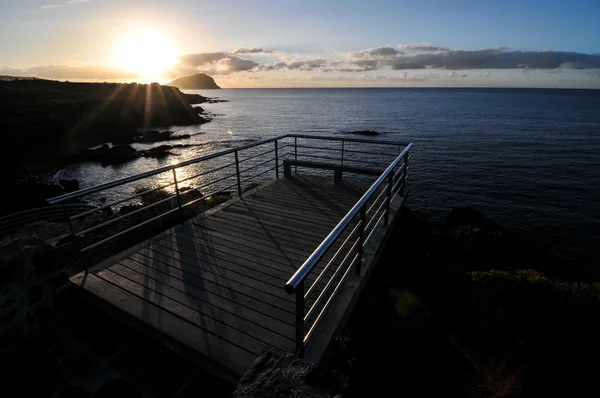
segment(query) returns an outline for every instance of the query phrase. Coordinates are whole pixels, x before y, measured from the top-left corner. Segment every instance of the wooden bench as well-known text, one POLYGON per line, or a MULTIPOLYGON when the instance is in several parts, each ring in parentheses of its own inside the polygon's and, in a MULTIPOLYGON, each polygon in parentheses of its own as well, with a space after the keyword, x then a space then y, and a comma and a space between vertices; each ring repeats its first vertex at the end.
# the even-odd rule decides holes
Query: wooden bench
POLYGON ((382 174, 384 170, 371 169, 360 167, 326 163, 298 160, 293 160, 287 159, 283 161, 284 176, 287 178, 291 177, 291 166, 298 166, 310 168, 329 170, 334 170, 334 183, 339 184, 342 179, 342 175, 344 172, 361 174, 378 176, 382 174))

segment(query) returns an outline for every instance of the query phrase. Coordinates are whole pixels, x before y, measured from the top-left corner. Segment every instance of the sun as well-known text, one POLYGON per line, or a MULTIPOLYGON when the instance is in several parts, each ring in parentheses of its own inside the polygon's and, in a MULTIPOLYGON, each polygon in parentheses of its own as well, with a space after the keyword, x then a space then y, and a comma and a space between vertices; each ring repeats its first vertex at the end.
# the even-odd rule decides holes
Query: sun
POLYGON ((140 77, 159 77, 177 62, 177 50, 176 46, 169 36, 158 30, 143 28, 128 31, 119 41, 116 47, 114 64, 119 68, 131 72, 140 74, 140 77))

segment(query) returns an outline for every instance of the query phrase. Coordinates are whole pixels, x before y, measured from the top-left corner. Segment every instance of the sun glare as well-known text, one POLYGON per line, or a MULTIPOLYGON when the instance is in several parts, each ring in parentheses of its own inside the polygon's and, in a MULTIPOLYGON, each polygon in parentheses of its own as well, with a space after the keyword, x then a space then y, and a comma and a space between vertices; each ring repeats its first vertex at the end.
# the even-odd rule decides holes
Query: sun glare
POLYGON ((140 77, 159 77, 175 63, 177 58, 177 51, 176 46, 170 38, 162 32, 151 29, 136 29, 125 34, 117 44, 115 55, 115 63, 118 68, 140 74, 140 77))

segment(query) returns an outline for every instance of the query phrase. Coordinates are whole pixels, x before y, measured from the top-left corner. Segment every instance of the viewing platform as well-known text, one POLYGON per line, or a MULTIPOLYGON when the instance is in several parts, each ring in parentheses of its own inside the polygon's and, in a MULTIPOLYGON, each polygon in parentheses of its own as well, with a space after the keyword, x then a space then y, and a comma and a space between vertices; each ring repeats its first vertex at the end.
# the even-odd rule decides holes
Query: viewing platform
POLYGON ((97 257, 107 249, 125 248, 70 279, 92 298, 99 300, 150 334, 171 344, 217 375, 235 382, 266 346, 272 346, 317 363, 325 357, 335 336, 341 332, 368 278, 407 197, 406 181, 410 144, 377 140, 296 135, 285 135, 208 155, 48 200, 53 205, 72 204, 84 200, 98 206, 75 215, 68 215, 74 245, 82 256, 97 257), (127 187, 152 181, 152 187, 127 196, 127 187), (134 238, 153 231, 153 235, 124 248, 134 238), (138 204, 127 212, 120 210, 133 201, 138 204), (91 214, 102 214, 91 226, 91 214), (196 214, 197 205, 206 210, 196 214))

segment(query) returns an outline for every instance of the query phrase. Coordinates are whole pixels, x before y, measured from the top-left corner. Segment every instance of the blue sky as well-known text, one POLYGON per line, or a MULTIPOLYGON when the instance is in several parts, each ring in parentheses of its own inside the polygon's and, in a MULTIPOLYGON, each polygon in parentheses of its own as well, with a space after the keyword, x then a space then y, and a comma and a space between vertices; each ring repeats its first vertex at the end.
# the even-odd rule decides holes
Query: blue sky
POLYGON ((312 1, 174 0, 168 1, 116 0, 0 0, 0 74, 16 74, 75 80, 167 80, 182 74, 208 71, 222 86, 415 86, 531 86, 600 88, 600 0, 494 1, 481 0, 361 1, 312 1), (162 45, 140 42, 144 34, 162 45), (256 50, 233 52, 238 48, 256 50))

